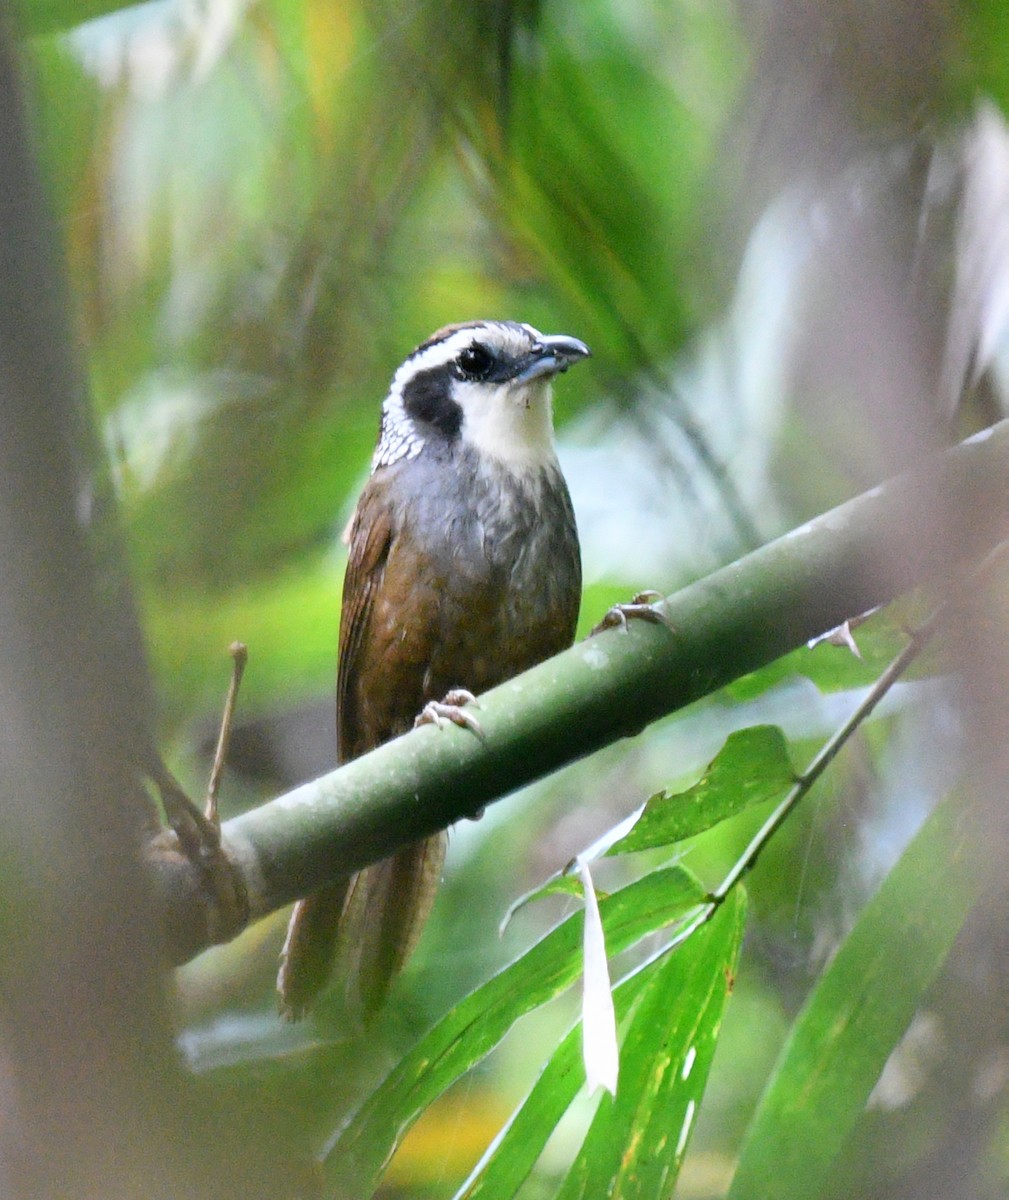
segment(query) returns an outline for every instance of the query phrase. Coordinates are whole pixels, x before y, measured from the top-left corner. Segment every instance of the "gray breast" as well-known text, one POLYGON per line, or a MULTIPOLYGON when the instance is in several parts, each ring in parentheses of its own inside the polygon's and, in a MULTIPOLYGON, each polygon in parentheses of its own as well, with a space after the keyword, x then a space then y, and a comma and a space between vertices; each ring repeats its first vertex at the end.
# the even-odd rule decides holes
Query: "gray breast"
POLYGON ((580 555, 574 516, 566 484, 556 464, 522 477, 478 457, 469 447, 459 447, 450 455, 436 458, 425 454, 398 465, 397 524, 422 552, 418 558, 428 578, 417 584, 439 588, 439 629, 434 638, 429 674, 431 694, 462 685, 476 692, 499 683, 566 647, 573 638, 581 591, 580 555))

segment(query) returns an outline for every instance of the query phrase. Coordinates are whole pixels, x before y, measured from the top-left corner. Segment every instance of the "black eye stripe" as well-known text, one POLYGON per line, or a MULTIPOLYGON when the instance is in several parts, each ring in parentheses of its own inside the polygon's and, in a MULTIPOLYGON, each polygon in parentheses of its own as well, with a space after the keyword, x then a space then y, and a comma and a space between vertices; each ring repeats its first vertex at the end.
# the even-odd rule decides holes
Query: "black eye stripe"
POLYGON ((431 427, 450 440, 458 436, 462 422, 462 411, 450 394, 450 379, 443 367, 436 367, 417 373, 404 384, 402 395, 404 408, 409 417, 423 425, 431 427))

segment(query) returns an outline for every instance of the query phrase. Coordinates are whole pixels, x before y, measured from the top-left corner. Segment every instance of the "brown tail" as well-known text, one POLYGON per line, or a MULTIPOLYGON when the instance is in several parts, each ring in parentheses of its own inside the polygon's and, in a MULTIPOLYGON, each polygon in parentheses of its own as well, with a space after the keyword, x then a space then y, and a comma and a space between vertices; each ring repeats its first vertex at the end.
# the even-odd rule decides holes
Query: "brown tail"
POLYGON ((336 964, 347 985, 353 1005, 369 1017, 382 1005, 391 984, 414 950, 434 901, 441 874, 448 836, 442 833, 412 845, 376 865, 321 890, 294 906, 277 976, 281 1010, 290 1020, 302 1017, 326 985, 336 964))

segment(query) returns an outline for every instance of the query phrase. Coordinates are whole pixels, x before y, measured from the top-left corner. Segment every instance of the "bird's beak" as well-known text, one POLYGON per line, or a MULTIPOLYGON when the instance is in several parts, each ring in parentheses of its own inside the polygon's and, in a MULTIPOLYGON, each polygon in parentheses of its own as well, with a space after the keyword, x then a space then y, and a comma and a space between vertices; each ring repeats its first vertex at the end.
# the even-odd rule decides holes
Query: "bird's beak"
POLYGON ((518 369, 511 382, 523 383, 564 372, 572 364, 591 355, 589 348, 578 339, 564 335, 541 336, 528 356, 518 365, 518 369))

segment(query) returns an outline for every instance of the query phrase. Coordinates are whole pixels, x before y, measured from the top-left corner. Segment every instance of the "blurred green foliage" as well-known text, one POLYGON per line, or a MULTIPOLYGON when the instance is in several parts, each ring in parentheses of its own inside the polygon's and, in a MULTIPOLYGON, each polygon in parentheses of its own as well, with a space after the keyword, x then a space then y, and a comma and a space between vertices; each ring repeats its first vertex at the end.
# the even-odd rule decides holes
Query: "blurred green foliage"
MULTIPOLYGON (((558 432, 582 527, 588 581, 580 630, 639 587, 682 583, 850 489, 866 461, 840 434, 854 426, 865 443, 885 439, 848 407, 850 380, 836 367, 816 411, 795 400, 807 381, 780 337, 809 314, 791 281, 810 244, 770 202, 802 190, 817 152, 835 149, 812 102, 789 133, 790 97, 804 97, 802 28, 787 26, 789 4, 737 6, 721 0, 365 4, 346 0, 214 0, 136 5, 19 1, 44 161, 64 232, 80 346, 118 495, 168 737, 184 770, 200 780, 199 746, 224 694, 227 643, 239 637, 251 647, 242 711, 267 723, 313 701, 323 714, 311 735, 328 746, 345 523, 368 465, 388 377, 411 347, 448 320, 508 316, 586 339, 595 357, 558 388, 558 432), (773 141, 747 140, 746 120, 773 128, 778 117, 799 161, 782 168, 773 141), (777 76, 766 46, 781 20, 791 36, 777 76)), ((524 948, 576 902, 563 896, 524 910, 499 939, 500 914, 652 793, 688 788, 735 730, 780 725, 794 762, 825 737, 901 640, 898 621, 882 616, 856 635, 867 662, 834 645, 801 651, 636 740, 571 769, 455 834, 448 881, 420 955, 385 1016, 360 1039, 333 1003, 306 1028, 278 1029, 270 998, 279 930, 269 924, 180 973, 179 1019, 189 1060, 222 1102, 244 1108, 281 1160, 315 1153, 362 1097, 370 1097, 337 1147, 376 1136, 366 1121, 384 1102, 382 1135, 367 1144, 367 1180, 419 1110, 388 1100, 406 1071, 427 1103, 489 1048, 463 1041, 459 1070, 416 1065, 448 1021, 487 1020, 480 999, 458 1000, 511 960, 515 991, 533 1006, 524 948)), ((677 1195, 721 1196, 765 1078, 816 973, 854 926, 860 938, 901 936, 856 915, 951 780, 955 715, 927 681, 905 685, 770 848, 750 882, 750 939, 716 1053, 724 997, 699 1010, 715 1060, 677 1195)), ((880 4, 876 41, 831 34, 855 63, 840 101, 865 148, 951 132, 980 92, 1009 106, 1009 18, 1002 4, 927 5, 940 30, 922 67, 899 39, 901 8, 880 4)), ((571 1002, 561 1000, 511 1033, 471 1080, 448 1090, 404 1144, 384 1195, 448 1197, 541 1068, 575 1093, 571 1002)), ((568 1167, 596 1156, 617 1179, 611 1117, 581 1098, 557 1130, 521 1196, 581 1194, 568 1167), (593 1121, 601 1140, 577 1151, 593 1121)), ((729 803, 706 835, 648 852, 659 867, 675 852, 710 886, 733 861, 768 809, 729 803)), ((658 963, 640 985, 732 987, 740 911, 716 932, 658 963)), ((652 1017, 687 1018, 631 985, 622 1028, 642 1079, 662 1034, 652 1017)), ((927 970, 889 1008, 891 1044, 947 950, 960 903, 922 937, 927 970)), ((994 1132, 970 1164, 981 1198, 1005 1184, 1005 1095, 988 1110, 994 1132)), ((914 1133, 883 1116, 875 1154, 926 1158, 914 1133)), ((774 1196, 773 1169, 750 1142, 738 1195, 774 1196)), ((779 1104, 795 1050, 758 1110, 775 1136, 793 1136, 779 1104)), ((929 834, 914 852, 921 871, 952 878, 947 843, 929 834)), ((289 776, 232 778, 226 802, 241 806, 289 776)), ((599 873, 608 893, 657 885, 629 883, 637 867, 621 858, 599 873)), ((848 1178, 866 1144, 857 1134, 834 1151, 848 1178)), ((834 1016, 823 981, 808 1003, 824 1028, 834 1016)), ((525 1114, 564 1111, 543 1084, 525 1114)), ((511 1140, 490 1170, 508 1174, 524 1147, 511 1140)), ((651 1108, 639 1116, 650 1148, 662 1139, 651 1108)), ((647 933, 670 919, 652 909, 632 913, 647 933)), ((762 772, 767 756, 737 761, 733 778, 762 772)), ((518 1000, 500 1012, 500 1039, 524 1005, 518 1000)), ((331 1158, 334 1189, 355 1171, 331 1158)), ((835 968, 857 977, 866 963, 837 958, 835 968)), ((316 766, 294 746, 294 777, 316 766)), ((783 776, 784 747, 777 735, 770 755, 783 776)), ((935 1144, 954 1135, 939 1114, 935 1144)), ((915 895, 904 873, 889 886, 915 895)))
POLYGON ((215 14, 155 4, 82 28, 68 41, 34 43, 40 114, 51 175, 62 209, 93 387, 119 489, 136 571, 155 614, 159 645, 187 648, 182 672, 174 653, 156 654, 169 713, 193 703, 201 668, 209 689, 218 678, 219 614, 233 592, 254 586, 267 608, 273 578, 289 618, 270 629, 245 612, 227 636, 253 638, 251 682, 261 660, 286 654, 290 687, 319 682, 325 668, 314 606, 291 595, 299 573, 310 597, 367 465, 388 376, 407 350, 440 324, 475 315, 516 315, 548 329, 574 330, 593 345, 599 369, 578 387, 560 387, 561 422, 619 379, 621 404, 633 400, 625 385, 639 372, 655 371, 686 338, 704 286, 693 249, 699 235, 697 204, 719 109, 687 107, 663 61, 698 26, 691 70, 709 66, 732 32, 709 14, 682 13, 674 29, 646 7, 632 20, 599 3, 582 7, 577 19, 540 21, 536 5, 395 9, 278 2, 217 6, 215 14), (659 113, 676 123, 656 139, 659 113), (215 632, 195 646, 193 627, 215 632))

